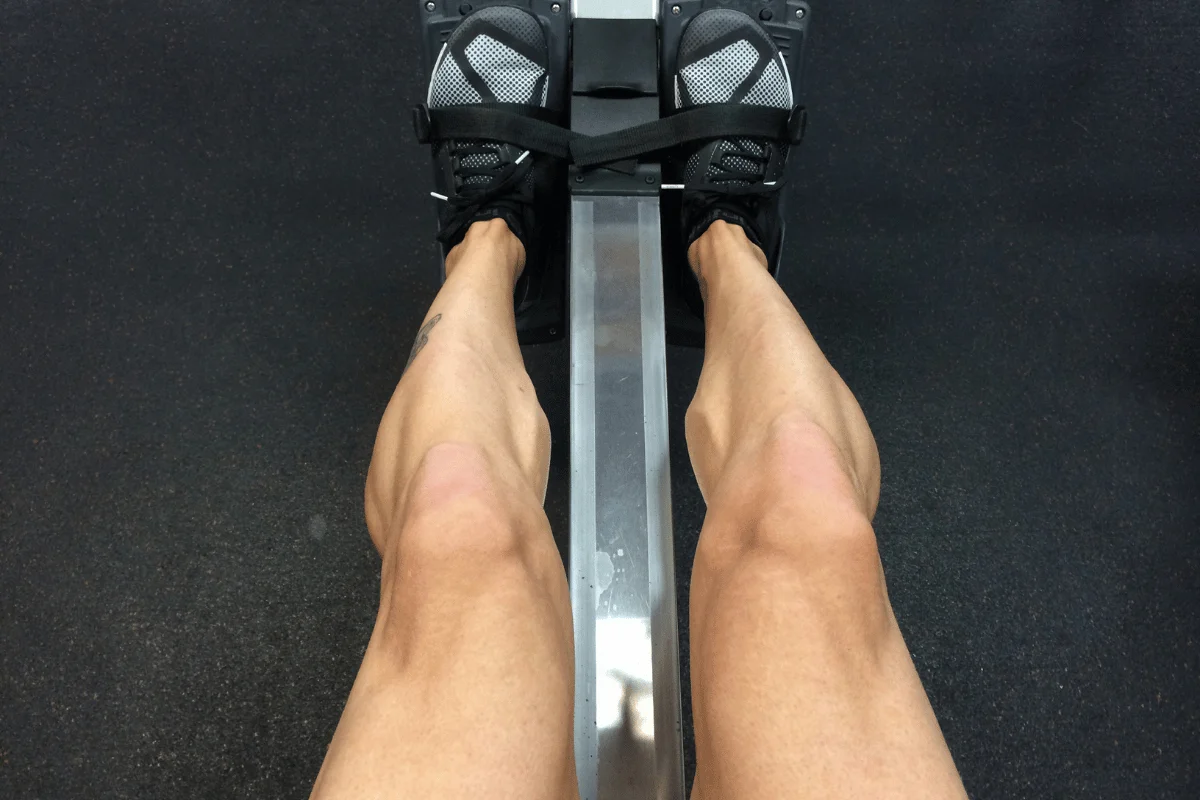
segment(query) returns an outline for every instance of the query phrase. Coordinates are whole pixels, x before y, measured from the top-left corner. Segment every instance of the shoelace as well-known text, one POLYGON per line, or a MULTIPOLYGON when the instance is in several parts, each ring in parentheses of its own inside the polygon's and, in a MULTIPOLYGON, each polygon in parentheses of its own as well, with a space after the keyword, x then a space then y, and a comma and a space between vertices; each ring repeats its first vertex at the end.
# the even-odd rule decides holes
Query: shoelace
POLYGON ((528 195, 526 180, 533 167, 531 153, 526 151, 512 163, 499 162, 498 146, 481 143, 471 143, 455 149, 452 155, 459 160, 460 166, 455 173, 458 185, 458 193, 450 198, 434 193, 435 197, 448 203, 454 210, 437 238, 444 242, 452 241, 484 209, 500 206, 518 213, 533 200, 528 195), (461 166, 462 161, 471 156, 495 156, 498 162, 487 166, 473 167, 461 166), (467 183, 469 178, 486 178, 487 182, 467 183))
POLYGON ((731 183, 736 184, 763 185, 763 179, 772 154, 771 144, 762 145, 762 154, 741 147, 730 141, 734 146, 723 153, 719 161, 712 165, 717 174, 711 177, 708 182, 712 184, 723 186, 731 183), (752 171, 736 165, 738 160, 750 163, 753 167, 752 171))
POLYGON ((731 143, 733 148, 723 153, 720 161, 710 166, 718 173, 705 181, 689 184, 663 184, 663 190, 683 190, 700 193, 708 202, 715 202, 725 197, 747 197, 767 195, 780 191, 786 184, 785 180, 766 182, 763 179, 772 156, 772 143, 763 144, 763 154, 753 152, 731 143), (753 172, 738 166, 733 159, 741 159, 754 165, 753 172))

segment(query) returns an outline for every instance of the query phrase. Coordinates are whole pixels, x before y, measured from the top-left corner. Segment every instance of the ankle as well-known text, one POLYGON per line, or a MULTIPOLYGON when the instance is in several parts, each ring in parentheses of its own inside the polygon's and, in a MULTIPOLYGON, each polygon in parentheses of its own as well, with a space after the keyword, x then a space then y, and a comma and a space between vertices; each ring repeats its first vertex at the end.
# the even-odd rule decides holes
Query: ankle
POLYGON ((741 226, 718 219, 690 246, 688 253, 689 264, 703 287, 712 276, 713 271, 717 264, 727 265, 732 263, 755 264, 765 270, 770 268, 764 251, 753 243, 741 226))
POLYGON ((524 268, 526 258, 525 247, 502 219, 491 219, 471 224, 463 240, 447 254, 445 262, 446 276, 450 277, 462 264, 469 263, 487 264, 488 268, 495 269, 497 260, 508 274, 514 287, 524 268))

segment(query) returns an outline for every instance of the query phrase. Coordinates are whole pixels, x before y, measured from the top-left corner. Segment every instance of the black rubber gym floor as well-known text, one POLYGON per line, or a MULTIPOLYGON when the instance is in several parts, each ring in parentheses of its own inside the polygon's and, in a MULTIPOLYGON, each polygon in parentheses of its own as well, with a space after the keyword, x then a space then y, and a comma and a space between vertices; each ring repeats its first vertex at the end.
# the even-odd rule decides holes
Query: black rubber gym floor
MULTIPOLYGON (((352 682, 374 616, 378 566, 361 517, 362 486, 376 427, 436 281, 426 152, 411 140, 407 107, 423 93, 414 2, 71 2, 0 0, 0 798, 305 797, 352 682)), ((886 474, 878 530, 895 608, 970 792, 977 798, 1200 798, 1200 365, 1200 4, 1181 2, 887 3, 847 0, 816 9, 810 66, 811 135, 797 163, 784 285, 862 402, 879 440, 886 474)), ((682 416, 700 369, 696 351, 670 351, 673 461, 681 597, 703 512, 682 439, 682 416)), ((568 358, 563 345, 528 350, 528 362, 557 435, 549 514, 566 533, 568 358)))

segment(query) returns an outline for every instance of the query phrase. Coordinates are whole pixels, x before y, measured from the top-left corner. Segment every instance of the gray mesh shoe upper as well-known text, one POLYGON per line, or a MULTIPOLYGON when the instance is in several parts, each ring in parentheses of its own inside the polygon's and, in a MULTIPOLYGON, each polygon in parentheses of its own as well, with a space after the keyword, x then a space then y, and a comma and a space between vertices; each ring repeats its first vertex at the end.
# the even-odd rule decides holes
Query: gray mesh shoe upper
MULTIPOLYGON (((672 178, 684 184, 681 201, 683 243, 688 247, 718 219, 741 226, 751 241, 763 249, 773 274, 777 275, 783 240, 782 202, 781 191, 790 148, 787 141, 752 137, 716 138, 676 152, 669 164, 672 178)), ((754 18, 732 9, 715 9, 703 12, 690 21, 681 38, 673 87, 675 109, 679 111, 710 104, 753 105, 793 112, 795 99, 787 62, 770 34, 754 18)))
MULTIPOLYGON (((548 98, 548 51, 543 32, 536 19, 525 11, 509 7, 487 7, 473 14, 457 28, 442 50, 435 65, 428 93, 429 108, 502 103, 546 107, 548 98)), ((464 141, 455 144, 466 152, 458 162, 467 170, 462 176, 462 185, 486 187, 492 180, 491 175, 479 170, 500 167, 506 155, 501 144, 464 141)))
MULTIPOLYGON (((701 105, 731 103, 757 105, 792 110, 794 98, 786 61, 768 33, 743 12, 725 9, 715 9, 700 14, 688 26, 681 40, 677 73, 674 84, 675 108, 681 110, 701 105)), ((745 186, 761 181, 767 144, 750 139, 721 140, 697 151, 687 161, 682 177, 686 184, 717 183, 745 186)))
POLYGON ((543 31, 535 18, 520 9, 508 7, 488 7, 474 13, 457 29, 444 47, 435 66, 429 90, 428 103, 430 108, 487 103, 508 103, 546 107, 549 100, 547 75, 548 51, 543 31))
MULTIPOLYGON (((542 25, 530 13, 513 7, 491 6, 471 14, 455 29, 437 58, 429 86, 427 101, 428 108, 508 104, 542 109, 561 106, 562 98, 550 97, 549 51, 542 25)), ((445 165, 443 173, 447 201, 442 213, 442 230, 439 237, 448 248, 461 239, 472 222, 495 217, 503 218, 528 247, 529 210, 545 172, 536 168, 544 159, 517 146, 497 141, 473 140, 445 140, 438 143, 434 159, 445 165)))

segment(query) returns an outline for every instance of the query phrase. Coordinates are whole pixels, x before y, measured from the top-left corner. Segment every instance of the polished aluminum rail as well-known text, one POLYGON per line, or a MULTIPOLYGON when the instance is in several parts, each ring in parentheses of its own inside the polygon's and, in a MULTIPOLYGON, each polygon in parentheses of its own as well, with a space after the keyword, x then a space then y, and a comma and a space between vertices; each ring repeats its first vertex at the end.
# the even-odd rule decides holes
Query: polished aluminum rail
POLYGON ((576 642, 576 757, 583 800, 683 800, 678 641, 671 516, 661 240, 658 197, 576 197, 572 210, 571 290, 572 414, 571 580, 576 642))

